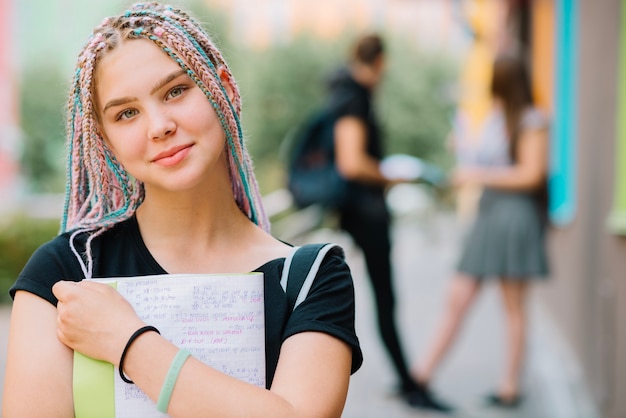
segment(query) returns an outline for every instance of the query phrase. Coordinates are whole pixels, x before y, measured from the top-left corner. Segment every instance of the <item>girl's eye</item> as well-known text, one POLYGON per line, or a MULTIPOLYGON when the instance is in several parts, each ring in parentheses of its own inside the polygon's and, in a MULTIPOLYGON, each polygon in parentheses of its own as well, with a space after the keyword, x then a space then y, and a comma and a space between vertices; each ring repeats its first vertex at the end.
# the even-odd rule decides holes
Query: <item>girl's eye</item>
POLYGON ((117 116, 116 120, 130 119, 137 114, 137 110, 135 109, 126 109, 118 114, 118 118, 117 116))
POLYGON ((175 98, 183 94, 187 87, 183 86, 178 86, 176 87, 175 87, 168 92, 168 97, 171 98, 175 98))

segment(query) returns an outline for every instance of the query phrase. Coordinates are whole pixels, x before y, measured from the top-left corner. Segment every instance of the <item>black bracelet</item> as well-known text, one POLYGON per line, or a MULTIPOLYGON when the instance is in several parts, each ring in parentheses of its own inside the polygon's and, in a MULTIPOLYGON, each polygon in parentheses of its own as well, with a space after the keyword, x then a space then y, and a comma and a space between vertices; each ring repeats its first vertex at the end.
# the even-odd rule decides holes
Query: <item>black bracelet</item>
POLYGON ((159 330, 153 326, 145 326, 140 328, 132 334, 127 343, 122 353, 119 364, 119 375, 123 381, 130 384, 134 384, 134 382, 125 376, 123 370, 123 365, 125 357, 129 348, 136 338, 138 338, 142 334, 149 331, 154 331, 160 334, 159 330))

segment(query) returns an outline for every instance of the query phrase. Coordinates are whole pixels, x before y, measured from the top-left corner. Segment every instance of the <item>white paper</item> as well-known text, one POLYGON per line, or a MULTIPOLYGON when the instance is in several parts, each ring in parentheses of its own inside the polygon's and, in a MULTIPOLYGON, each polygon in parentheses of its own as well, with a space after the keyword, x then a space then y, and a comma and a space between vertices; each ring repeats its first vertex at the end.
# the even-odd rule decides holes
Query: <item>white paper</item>
MULTIPOLYGON (((97 279, 103 282, 116 282, 118 291, 129 301, 141 319, 159 329, 161 335, 179 347, 188 349, 194 357, 222 372, 260 387, 265 387, 265 351, 263 273, 252 273, 239 275, 170 275, 107 279, 97 279)), ((116 372, 115 378, 116 418, 158 418, 167 416, 157 411, 156 406, 137 386, 125 383, 116 372)))
POLYGON ((391 180, 396 180, 413 181, 418 179, 422 175, 424 168, 422 161, 415 157, 404 154, 394 154, 383 159, 380 165, 380 170, 385 177, 391 180))

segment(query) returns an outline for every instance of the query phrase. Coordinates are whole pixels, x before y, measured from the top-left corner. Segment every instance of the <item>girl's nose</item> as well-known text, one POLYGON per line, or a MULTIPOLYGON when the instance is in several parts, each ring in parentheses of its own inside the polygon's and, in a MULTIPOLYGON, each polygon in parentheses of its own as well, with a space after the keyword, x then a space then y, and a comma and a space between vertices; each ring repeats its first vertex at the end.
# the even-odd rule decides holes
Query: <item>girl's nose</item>
POLYGON ((149 126, 148 135, 151 140, 159 140, 164 139, 173 134, 176 130, 176 124, 173 118, 165 112, 161 111, 154 111, 149 119, 149 126))

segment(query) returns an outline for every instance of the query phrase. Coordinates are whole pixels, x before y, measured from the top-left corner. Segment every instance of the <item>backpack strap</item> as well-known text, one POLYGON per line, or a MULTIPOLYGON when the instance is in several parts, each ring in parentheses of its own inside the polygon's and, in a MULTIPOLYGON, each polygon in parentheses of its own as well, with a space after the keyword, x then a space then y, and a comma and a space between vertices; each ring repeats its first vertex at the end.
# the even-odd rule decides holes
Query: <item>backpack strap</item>
POLYGON ((286 258, 280 283, 282 288, 286 292, 288 304, 291 311, 295 310, 298 305, 305 300, 307 296, 323 260, 327 253, 334 248, 341 248, 336 244, 308 244, 298 247, 294 247, 293 251, 286 258))

